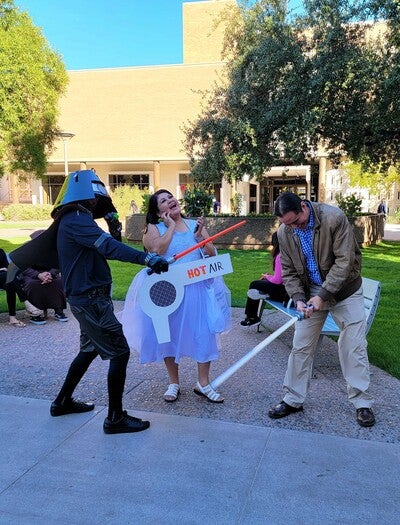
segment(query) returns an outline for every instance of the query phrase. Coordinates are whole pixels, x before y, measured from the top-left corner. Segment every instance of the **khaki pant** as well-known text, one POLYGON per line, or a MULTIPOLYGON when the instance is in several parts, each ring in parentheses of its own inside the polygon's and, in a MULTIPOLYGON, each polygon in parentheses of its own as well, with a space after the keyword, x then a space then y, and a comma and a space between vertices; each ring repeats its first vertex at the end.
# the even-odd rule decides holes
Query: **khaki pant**
MULTIPOLYGON (((367 407, 371 409, 373 398, 368 392, 370 377, 369 365, 367 353, 366 328, 363 292, 361 287, 355 294, 329 308, 334 319, 340 330, 340 334, 338 342, 338 354, 343 375, 346 381, 349 401, 357 408, 367 407)), ((291 406, 298 407, 302 405, 306 397, 309 388, 314 354, 322 327, 328 314, 328 310, 322 310, 314 313, 311 317, 296 323, 292 350, 288 360, 288 364, 284 382, 284 401, 291 406)), ((318 293, 318 287, 313 287, 311 295, 318 293)))

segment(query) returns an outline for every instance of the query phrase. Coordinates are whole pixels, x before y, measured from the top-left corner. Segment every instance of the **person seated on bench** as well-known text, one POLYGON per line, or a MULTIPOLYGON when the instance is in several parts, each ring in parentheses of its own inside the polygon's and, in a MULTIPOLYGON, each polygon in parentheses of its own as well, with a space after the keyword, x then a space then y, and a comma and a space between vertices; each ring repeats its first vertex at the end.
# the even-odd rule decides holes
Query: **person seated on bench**
POLYGON ((59 269, 52 269, 39 266, 34 266, 25 270, 16 278, 20 280, 23 289, 27 295, 29 301, 37 307, 40 311, 38 315, 30 316, 30 322, 37 325, 42 325, 46 323, 47 309, 54 309, 54 315, 55 319, 61 322, 66 322, 68 319, 64 312, 66 305, 66 299, 62 284, 60 273, 59 269))
POLYGON ((373 398, 369 391, 370 374, 367 350, 365 309, 361 273, 361 254, 352 227, 343 212, 338 207, 302 200, 295 193, 285 192, 280 194, 275 204, 275 214, 281 223, 278 233, 281 254, 282 274, 286 289, 296 305, 297 310, 303 314, 304 319, 296 323, 293 344, 284 381, 284 396, 282 401, 268 412, 270 418, 281 418, 302 410, 309 387, 314 354, 322 328, 329 311, 339 328, 338 350, 341 369, 346 382, 349 401, 355 406, 357 423, 364 428, 375 425, 375 418, 372 410, 373 398))
POLYGON ((260 325, 262 312, 265 306, 264 299, 269 298, 273 300, 284 302, 288 297, 283 283, 279 250, 279 245, 276 231, 272 236, 272 259, 273 275, 267 273, 261 276, 261 279, 257 280, 251 282, 247 293, 247 300, 245 310, 246 318, 241 321, 240 325, 246 328, 252 326, 260 325))
POLYGON ((25 304, 26 311, 30 315, 37 315, 41 312, 31 304, 27 299, 25 292, 24 292, 18 279, 14 279, 14 281, 7 283, 7 270, 9 262, 6 252, 2 249, 0 249, 0 289, 5 290, 6 294, 6 298, 9 317, 9 325, 16 327, 26 327, 25 323, 16 318, 16 300, 18 295, 19 301, 25 304))
MULTIPOLYGON (((63 313, 66 306, 66 298, 59 269, 42 266, 34 265, 20 273, 17 278, 26 294, 29 301, 41 310, 38 315, 30 317, 30 322, 37 325, 42 325, 46 323, 47 309, 54 309, 54 316, 57 321, 64 322, 68 321, 68 317, 63 313)), ((31 234, 32 240, 41 234, 43 230, 39 230, 31 234)))

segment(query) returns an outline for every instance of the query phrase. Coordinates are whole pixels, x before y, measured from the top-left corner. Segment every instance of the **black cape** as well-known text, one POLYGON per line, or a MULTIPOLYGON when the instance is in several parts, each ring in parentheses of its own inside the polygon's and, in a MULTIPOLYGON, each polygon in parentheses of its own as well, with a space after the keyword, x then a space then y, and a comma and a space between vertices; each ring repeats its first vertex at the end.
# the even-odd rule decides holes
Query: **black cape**
MULTIPOLYGON (((35 238, 9 253, 10 262, 7 272, 7 283, 13 281, 18 273, 27 269, 33 266, 40 266, 52 268, 60 268, 57 249, 57 237, 58 229, 61 217, 67 213, 76 210, 93 216, 92 212, 81 204, 77 202, 64 205, 53 211, 52 215, 54 219, 53 223, 48 228, 35 238)), ((109 197, 102 199, 97 199, 96 204, 96 214, 111 208, 116 211, 109 197)))
POLYGON ((59 268, 59 263, 57 249, 57 234, 59 222, 55 220, 49 227, 49 228, 36 237, 15 250, 9 253, 9 257, 11 261, 8 267, 7 276, 7 282, 12 282, 19 272, 35 265, 52 268, 59 268))

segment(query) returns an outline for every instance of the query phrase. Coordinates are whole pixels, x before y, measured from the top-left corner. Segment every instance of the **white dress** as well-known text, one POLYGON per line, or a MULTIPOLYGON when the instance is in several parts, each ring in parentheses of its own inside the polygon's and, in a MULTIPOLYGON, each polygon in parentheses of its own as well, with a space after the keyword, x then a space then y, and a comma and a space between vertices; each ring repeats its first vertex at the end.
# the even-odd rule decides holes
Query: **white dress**
MULTIPOLYGON (((224 332, 230 329, 231 323, 230 305, 226 308, 220 309, 218 304, 214 304, 212 310, 224 311, 224 326, 216 329, 212 327, 213 321, 209 300, 213 295, 207 289, 214 286, 215 279, 210 279, 185 286, 183 300, 176 310, 169 315, 169 322, 171 341, 166 343, 158 343, 152 320, 141 308, 138 299, 138 292, 147 274, 147 269, 143 269, 134 277, 127 294, 121 318, 124 332, 130 347, 140 353, 140 363, 161 361, 166 357, 174 357, 177 364, 182 356, 188 356, 201 363, 218 359, 218 332, 224 332)), ((175 232, 167 251, 162 257, 168 258, 181 252, 197 243, 194 234, 195 220, 184 219, 188 229, 184 232, 175 232)), ((198 249, 177 260, 173 265, 201 259, 204 254, 198 249)), ((166 227, 162 222, 156 225, 161 236, 165 233, 166 227)))

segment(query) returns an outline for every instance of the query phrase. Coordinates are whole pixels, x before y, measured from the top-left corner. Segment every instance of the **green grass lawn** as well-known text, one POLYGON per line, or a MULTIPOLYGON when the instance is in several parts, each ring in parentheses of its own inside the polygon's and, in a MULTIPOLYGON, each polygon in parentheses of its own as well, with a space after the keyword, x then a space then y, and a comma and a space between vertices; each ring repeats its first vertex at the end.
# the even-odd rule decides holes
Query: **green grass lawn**
POLYGON ((45 221, 0 221, 0 238, 1 236, 1 230, 7 230, 15 228, 15 229, 19 229, 23 230, 27 228, 38 229, 47 228, 53 220, 49 219, 45 221))
MULTIPOLYGON (((400 295, 400 282, 398 278, 400 271, 400 242, 381 242, 379 245, 363 248, 363 276, 380 281, 382 286, 380 303, 373 323, 368 336, 368 350, 371 363, 375 364, 395 377, 400 378, 400 356, 398 340, 398 334, 399 316, 397 310, 397 302, 400 295)), ((232 306, 239 307, 244 307, 249 283, 267 271, 271 271, 271 262, 270 253, 265 251, 237 250, 223 251, 219 253, 230 253, 234 272, 225 276, 225 281, 231 292, 232 298, 232 306)), ((128 288, 134 275, 140 270, 141 266, 128 264, 117 261, 109 261, 113 276, 113 299, 118 300, 124 300, 128 288)), ((17 237, 6 240, 0 239, 0 247, 9 252, 25 242, 26 238, 17 237)), ((0 292, 0 312, 6 312, 5 294, 0 292)), ((140 250, 140 246, 132 245, 140 250)))

